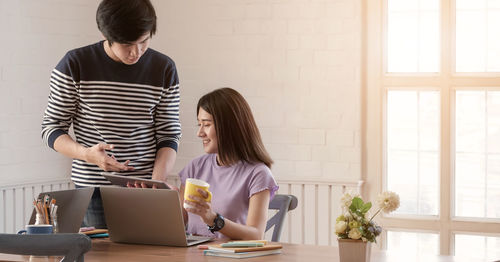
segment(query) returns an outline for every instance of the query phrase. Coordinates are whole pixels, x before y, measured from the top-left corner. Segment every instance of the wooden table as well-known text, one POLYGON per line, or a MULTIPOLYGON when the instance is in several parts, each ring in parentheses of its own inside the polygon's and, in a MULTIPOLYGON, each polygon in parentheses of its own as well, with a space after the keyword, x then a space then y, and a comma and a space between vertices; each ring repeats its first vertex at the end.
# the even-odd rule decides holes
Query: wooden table
MULTIPOLYGON (((218 257, 204 256, 202 251, 195 247, 188 248, 146 245, 119 244, 112 242, 107 239, 94 239, 92 243, 92 250, 85 254, 85 262, 103 261, 110 262, 129 262, 182 261, 242 261, 237 259, 218 257)), ((247 261, 267 261, 271 262, 290 261, 303 261, 307 262, 320 261, 327 261, 332 262, 339 261, 338 248, 329 246, 320 246, 282 243, 283 247, 282 254, 257 257, 245 259, 247 261)), ((410 256, 401 254, 376 251, 372 251, 371 262, 467 262, 471 259, 452 257, 454 256, 436 256, 428 255, 410 256)), ((0 254, 0 261, 59 261, 60 258, 51 257, 50 258, 23 256, 0 254)), ((485 260, 473 260, 476 261, 487 261, 485 260)))

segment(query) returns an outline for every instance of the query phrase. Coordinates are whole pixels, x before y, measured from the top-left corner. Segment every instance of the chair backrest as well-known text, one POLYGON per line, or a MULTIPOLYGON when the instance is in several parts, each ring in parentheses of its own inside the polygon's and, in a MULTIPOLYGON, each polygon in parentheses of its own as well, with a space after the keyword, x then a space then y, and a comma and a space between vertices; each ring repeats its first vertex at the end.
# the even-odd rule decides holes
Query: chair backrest
POLYGON ((266 229, 266 233, 270 228, 274 226, 272 237, 272 241, 279 242, 282 230, 282 229, 287 212, 296 208, 298 203, 298 199, 293 195, 276 194, 272 200, 269 205, 269 209, 274 210, 279 210, 276 214, 267 221, 266 229))
POLYGON ((50 256, 64 256, 62 262, 84 262, 84 254, 91 249, 91 241, 89 237, 83 234, 75 233, 58 233, 56 234, 25 234, 21 235, 17 234, 0 234, 0 253, 23 255, 50 256))

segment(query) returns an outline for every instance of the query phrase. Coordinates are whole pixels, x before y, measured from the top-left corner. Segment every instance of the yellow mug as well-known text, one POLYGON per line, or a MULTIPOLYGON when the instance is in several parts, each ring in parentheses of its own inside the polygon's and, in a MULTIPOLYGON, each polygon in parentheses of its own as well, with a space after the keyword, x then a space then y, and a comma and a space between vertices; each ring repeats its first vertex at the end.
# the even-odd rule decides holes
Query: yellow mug
MULTIPOLYGON (((185 185, 184 194, 184 199, 190 201, 197 202, 189 197, 189 195, 198 196, 202 198, 204 197, 197 191, 197 189, 201 189, 209 194, 205 201, 210 203, 212 195, 210 191, 208 189, 210 185, 206 182, 201 180, 190 178, 189 177, 186 181, 185 185)), ((189 204, 183 203, 184 208, 193 208, 189 204)))

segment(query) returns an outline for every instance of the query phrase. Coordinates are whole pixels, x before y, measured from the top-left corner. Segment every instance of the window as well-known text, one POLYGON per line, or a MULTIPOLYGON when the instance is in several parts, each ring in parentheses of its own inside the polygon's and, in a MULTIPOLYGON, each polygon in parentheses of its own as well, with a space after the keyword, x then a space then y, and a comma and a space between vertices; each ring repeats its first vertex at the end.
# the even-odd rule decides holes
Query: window
POLYGON ((500 237, 491 237, 482 235, 460 234, 456 234, 454 244, 455 242, 455 251, 454 255, 458 257, 464 258, 477 259, 487 259, 492 261, 500 257, 500 237), (470 250, 474 250, 474 254, 472 256, 470 250))
POLYGON ((500 1, 496 0, 456 0, 456 72, 500 72, 500 1))
POLYGON ((390 230, 392 231, 387 231, 387 249, 393 252, 399 252, 411 256, 416 256, 419 254, 439 254, 439 235, 435 233, 410 232, 400 231, 394 231, 390 230))
POLYGON ((387 189, 396 192, 400 195, 401 206, 394 214, 413 214, 437 216, 439 199, 439 133, 440 129, 439 122, 440 109, 439 92, 435 91, 411 91, 389 90, 387 96, 387 189))
POLYGON ((457 91, 455 99, 456 103, 455 131, 456 135, 455 163, 455 217, 500 218, 500 113, 500 91, 457 91))
POLYGON ((387 46, 387 62, 388 72, 439 72, 439 2, 430 0, 421 1, 411 0, 403 0, 393 1, 387 1, 387 46))
POLYGON ((403 248, 408 252, 450 254, 474 258, 487 258, 499 251, 500 227, 500 0, 379 0, 365 2, 366 88, 364 94, 366 105, 364 124, 366 155, 363 166, 369 198, 373 199, 382 190, 396 191, 401 196, 401 208, 394 213, 380 219, 386 230, 382 237, 381 247, 389 249, 403 248), (481 251, 476 254, 474 249, 465 247, 478 245, 481 251))

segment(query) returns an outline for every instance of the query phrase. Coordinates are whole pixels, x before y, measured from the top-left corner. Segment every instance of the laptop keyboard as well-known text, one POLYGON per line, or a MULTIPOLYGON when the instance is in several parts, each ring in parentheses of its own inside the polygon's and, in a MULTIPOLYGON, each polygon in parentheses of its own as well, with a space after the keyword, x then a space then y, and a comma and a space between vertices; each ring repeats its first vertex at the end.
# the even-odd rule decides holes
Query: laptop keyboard
POLYGON ((211 237, 201 236, 186 235, 187 239, 186 239, 188 244, 194 242, 200 241, 204 241, 212 239, 211 237))
POLYGON ((188 235, 186 236, 188 241, 194 241, 203 240, 211 237, 201 236, 188 235))

